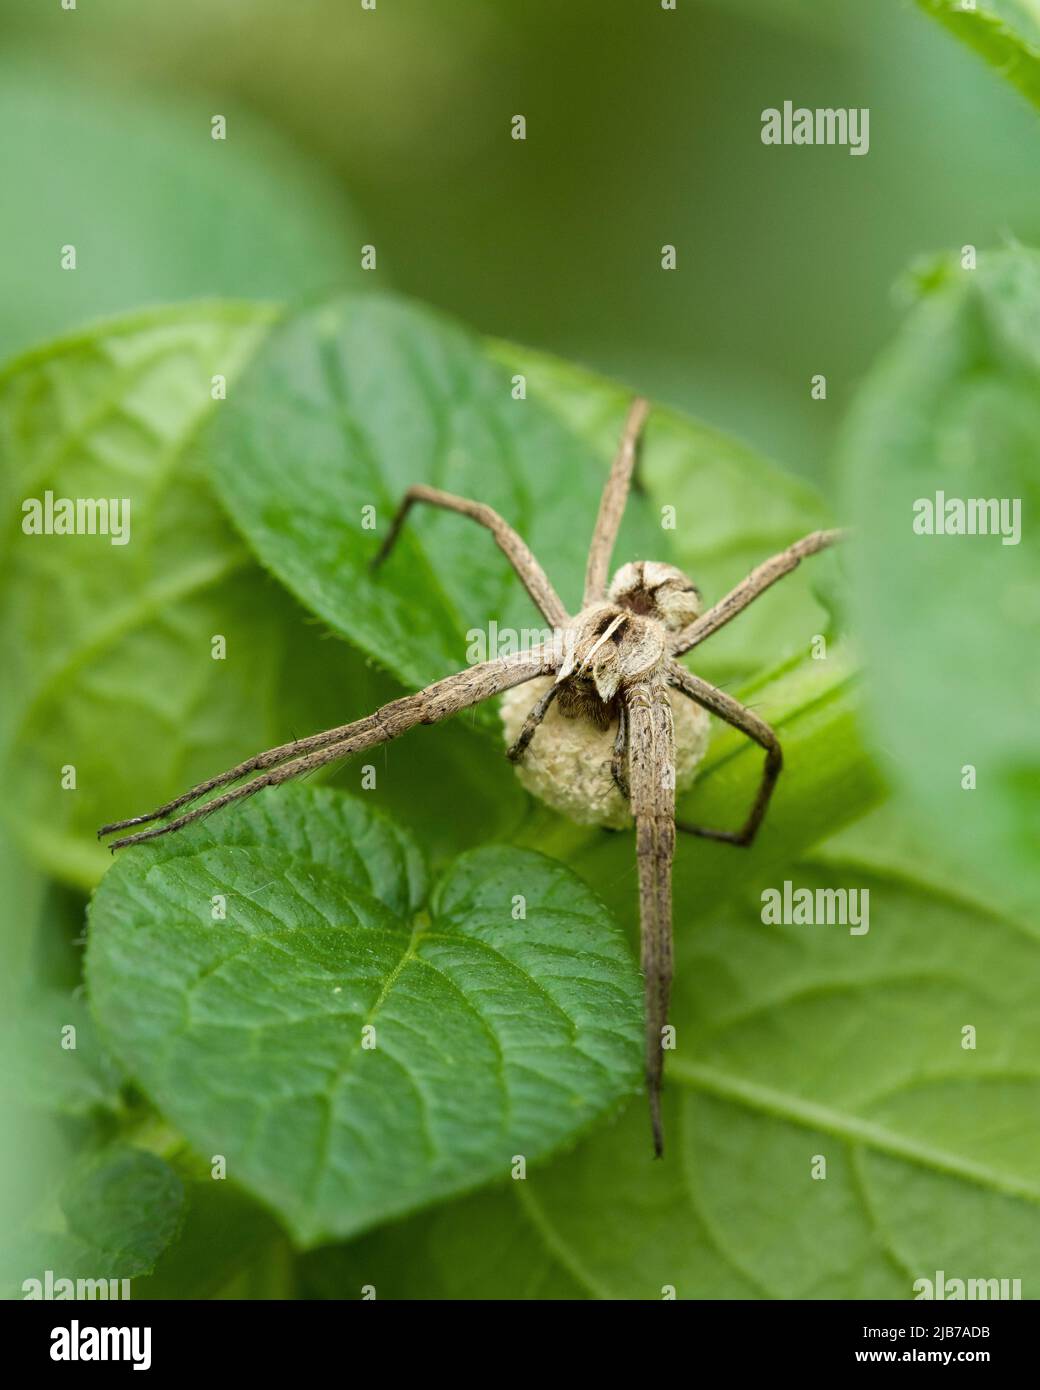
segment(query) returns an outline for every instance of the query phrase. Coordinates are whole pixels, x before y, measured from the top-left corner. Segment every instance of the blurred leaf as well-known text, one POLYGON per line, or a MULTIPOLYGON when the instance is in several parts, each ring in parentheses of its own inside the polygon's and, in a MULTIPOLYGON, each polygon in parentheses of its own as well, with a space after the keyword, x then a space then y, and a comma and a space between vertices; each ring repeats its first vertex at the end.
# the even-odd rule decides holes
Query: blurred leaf
POLYGON ((955 35, 1018 90, 1036 107, 1040 107, 1040 11, 1033 0, 981 0, 970 8, 965 8, 962 0, 916 0, 918 6, 955 35))
POLYGON ((185 453, 202 417, 213 408, 210 377, 219 372, 231 382, 270 321, 267 312, 231 305, 169 310, 107 325, 14 362, 0 381, 0 448, 11 464, 0 484, 10 525, 0 544, 6 601, 0 621, 11 681, 3 728, 4 773, 15 830, 50 870, 87 884, 103 870, 108 858, 94 836, 97 825, 222 763, 242 721, 267 729, 269 716, 256 697, 274 678, 266 648, 270 637, 245 552, 220 517, 185 453), (58 498, 129 498, 129 543, 112 545, 112 536, 25 534, 22 499, 42 499, 49 490, 58 498), (213 661, 210 640, 216 633, 229 637, 231 660, 213 661), (61 789, 62 767, 75 766, 76 789, 61 789))
MULTIPOLYGON (((392 1223, 346 1245, 327 1246, 304 1255, 299 1262, 302 1298, 361 1299, 366 1288, 374 1287, 376 1299, 547 1300, 578 1299, 588 1296, 587 1285, 571 1265, 569 1254, 555 1246, 550 1232, 543 1233, 525 1200, 526 1182, 519 1182, 471 1195, 408 1220, 392 1223)), ((650 1168, 644 1146, 643 1161, 650 1168)), ((610 1138, 600 1130, 599 1140, 610 1138)))
POLYGON ((198 98, 181 106, 160 103, 145 89, 119 96, 97 78, 87 83, 30 54, 8 55, 0 66, 0 128, 18 135, 4 141, 0 169, 4 191, 5 256, 0 264, 0 357, 57 334, 86 319, 147 304, 207 295, 280 299, 359 277, 359 239, 351 230, 352 216, 336 184, 235 103, 227 112, 227 140, 211 139, 211 106, 198 98), (76 269, 63 271, 60 262, 65 245, 76 247, 76 269))
POLYGON ((116 1053, 156 1105, 201 1153, 227 1156, 228 1176, 272 1206, 304 1245, 352 1232, 506 1173, 519 1153, 532 1162, 574 1137, 635 1087, 642 1033, 639 979, 627 948, 600 902, 563 866, 523 851, 491 846, 462 857, 447 871, 425 912, 415 913, 425 888, 417 852, 404 834, 357 802, 332 793, 289 786, 178 836, 122 855, 99 888, 92 903, 87 975, 92 1005, 116 1053), (213 893, 226 896, 227 921, 211 920, 213 893), (512 920, 516 893, 526 898, 525 918, 512 920), (373 1047, 362 1029, 376 1028, 373 1047))
MULTIPOLYGON (((608 462, 622 423, 624 400, 615 421, 614 440, 600 458, 533 400, 513 400, 509 377, 474 336, 428 310, 383 295, 346 296, 288 319, 271 335, 241 387, 206 439, 220 496, 260 559, 308 608, 414 688, 467 665, 468 630, 486 630, 493 619, 503 628, 543 630, 546 626, 489 534, 461 516, 426 507, 414 511, 392 556, 376 574, 368 566, 408 485, 421 482, 488 503, 516 528, 540 558, 565 605, 580 602, 585 559, 608 462), (366 507, 376 510, 378 531, 363 528, 366 507)), ((654 538, 638 502, 627 517, 619 552, 638 553, 637 538, 654 538)))
POLYGON ((29 1278, 43 1282, 48 1269, 55 1279, 130 1279, 150 1271, 165 1248, 176 1238, 183 1215, 184 1195, 181 1180, 169 1165, 153 1154, 117 1144, 81 1160, 64 1183, 46 1229, 29 1230, 4 1244, 3 1277, 8 1297, 25 1297, 21 1283, 29 1278))
MULTIPOLYGON (((234 399, 236 375, 271 322, 267 310, 212 303, 155 311, 116 321, 24 357, 0 377, 0 450, 8 463, 0 482, 9 528, 0 538, 0 569, 6 599, 0 617, 7 683, 0 742, 7 814, 14 831, 40 862, 63 878, 89 886, 110 862, 95 836, 98 825, 148 808, 260 748, 360 716, 402 692, 337 641, 329 641, 257 567, 223 518, 199 470, 194 440, 207 413, 230 406, 211 398, 211 377, 222 374, 234 399), (115 546, 103 535, 27 535, 21 530, 22 502, 50 491, 58 498, 130 498, 130 542, 115 546), (76 790, 62 789, 62 767, 76 767, 76 790), (212 639, 226 638, 226 660, 212 660, 212 639)), ((504 758, 477 772, 465 721, 434 739, 421 736, 379 758, 378 799, 427 833, 432 849, 453 851, 518 816, 524 801, 504 758), (457 815, 446 819, 433 801, 414 797, 413 778, 420 773, 433 785, 456 790, 457 815)))
POLYGON ((82 1166, 66 1185, 60 1198, 70 1236, 84 1245, 83 1262, 95 1256, 114 1277, 131 1277, 148 1271, 177 1232, 182 1216, 183 1188, 180 1180, 167 1163, 155 1155, 134 1149, 114 1147, 82 1166))
MULTIPOLYGON (((933 890, 903 862, 887 870, 878 843, 896 842, 903 826, 886 809, 770 878, 752 880, 727 908, 709 904, 694 930, 677 933, 677 1052, 670 1058, 666 1116, 669 1148, 662 1163, 649 1162, 643 1106, 635 1102, 617 1124, 528 1178, 305 1259, 305 1293, 351 1298, 372 1283, 380 1298, 660 1298, 670 1284, 680 1298, 912 1298, 914 1280, 945 1270, 950 1277, 1021 1278, 1025 1297, 1040 1279, 1040 1185, 1034 1160, 1040 1138, 1040 1022, 1032 1005, 1040 988, 1040 935, 1033 924, 963 900, 956 886, 933 890), (764 925, 759 889, 781 886, 786 875, 797 886, 869 889, 869 932, 855 937, 841 925, 764 925), (976 1050, 962 1047, 962 1028, 977 1029, 976 1050), (826 1179, 810 1176, 816 1155, 826 1158, 826 1179)), ((916 867, 949 882, 948 866, 923 856, 916 867)))
MULTIPOLYGON (((17 843, 8 835, 0 835, 0 900, 6 909, 0 919, 0 1013, 8 1017, 16 1008, 29 982, 36 979, 39 971, 38 939, 49 916, 48 909, 52 888, 45 877, 26 861, 17 843)), ((67 952, 62 941, 56 954, 64 965, 67 952)))
POLYGON ((843 463, 857 534, 853 547, 852 613, 874 675, 870 705, 874 731, 892 778, 910 792, 932 835, 956 845, 964 868, 1021 901, 1033 901, 1039 887, 1040 773, 1036 733, 1040 704, 1040 558, 1036 524, 1040 503, 1036 458, 1040 437, 1040 254, 1018 248, 981 256, 977 271, 942 268, 925 280, 923 298, 863 389, 849 424, 843 463), (1001 535, 916 534, 916 503, 934 500, 939 492, 947 499, 991 498, 1021 504, 1020 543, 1004 544, 1001 535), (975 767, 978 787, 962 791, 962 768, 975 767))
MULTIPOLYGON (((166 1248, 152 1273, 137 1280, 132 1290, 135 1301, 143 1299, 198 1299, 222 1296, 225 1289, 245 1271, 280 1270, 280 1250, 288 1241, 272 1217, 251 1199, 226 1181, 207 1178, 186 1184, 186 1213, 179 1237, 166 1248)), ((254 1288, 238 1296, 260 1297, 254 1288)), ((290 1296, 291 1290, 281 1290, 281 1296, 290 1296)))
MULTIPOLYGON (((73 992, 79 979, 81 952, 72 941, 85 922, 84 904, 75 896, 50 884, 23 861, 17 846, 8 835, 0 837, 0 902, 4 911, 0 949, 0 1247, 0 1281, 12 1297, 22 1297, 21 1281, 37 1273, 40 1230, 32 1235, 33 1215, 56 1206, 56 1194, 85 1151, 95 1149, 100 1138, 111 1130, 113 1113, 119 1108, 121 1073, 101 1043, 81 997, 73 992), (76 1049, 63 1049, 61 1028, 70 1022, 76 1027, 76 1049)), ((46 1229, 64 1230, 61 1217, 46 1229)))
POLYGON ((7 1104, 44 1109, 56 1114, 85 1115, 99 1109, 112 1111, 118 1107, 122 1073, 101 1043, 83 1000, 58 990, 35 990, 0 1024, 0 1053, 6 1061, 0 1076, 0 1102, 6 1111, 7 1104), (62 1043, 65 1028, 74 1027, 75 1046, 67 1049, 62 1043))

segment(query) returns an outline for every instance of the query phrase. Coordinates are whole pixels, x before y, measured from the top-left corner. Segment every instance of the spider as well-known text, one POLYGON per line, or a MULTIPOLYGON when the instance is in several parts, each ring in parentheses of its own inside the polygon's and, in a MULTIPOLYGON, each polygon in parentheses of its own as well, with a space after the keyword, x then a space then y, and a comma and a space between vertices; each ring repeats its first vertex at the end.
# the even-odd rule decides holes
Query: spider
POLYGON ((168 834, 239 800, 400 736, 415 725, 436 723, 467 708, 541 678, 542 692, 520 723, 515 695, 504 719, 516 732, 507 757, 522 766, 536 732, 545 723, 543 757, 528 785, 575 817, 607 824, 635 820, 643 972, 645 984, 645 1072, 655 1156, 663 1154, 661 1103, 665 1035, 673 969, 671 876, 676 830, 738 846, 749 846, 760 828, 782 766, 781 746, 772 727, 730 695, 687 670, 677 659, 700 645, 804 559, 835 543, 844 533, 834 530, 814 531, 758 566, 737 586, 704 612, 698 588, 676 566, 651 560, 624 564, 607 587, 608 568, 630 487, 649 404, 637 397, 630 407, 601 501, 588 555, 582 605, 577 615, 569 614, 535 556, 514 529, 489 506, 419 484, 409 488, 371 565, 376 568, 389 556, 411 507, 421 503, 462 514, 489 530, 552 630, 553 641, 470 667, 386 705, 366 717, 257 754, 148 813, 102 827, 98 837, 161 820, 165 823, 112 841, 112 850, 168 834), (766 752, 756 797, 743 824, 733 831, 691 825, 675 821, 675 789, 691 779, 705 747, 707 711, 743 732, 766 752), (180 809, 246 777, 251 779, 184 812, 180 809), (568 728, 581 735, 561 757, 568 728))

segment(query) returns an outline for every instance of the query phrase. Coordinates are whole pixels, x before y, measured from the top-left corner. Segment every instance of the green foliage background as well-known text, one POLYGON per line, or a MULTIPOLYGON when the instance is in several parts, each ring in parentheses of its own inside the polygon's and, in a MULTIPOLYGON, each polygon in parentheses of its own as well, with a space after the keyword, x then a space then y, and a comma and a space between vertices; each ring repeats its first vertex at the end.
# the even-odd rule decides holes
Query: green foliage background
MULTIPOLYGON (((0 0, 6 255, 0 261, 0 414, 3 843, 3 1288, 14 1297, 27 1276, 133 1277, 135 1297, 484 1297, 905 1298, 937 1269, 1040 1283, 1038 867, 1036 454, 1040 373, 1035 6, 1006 0, 961 19, 948 4, 638 3, 379 5, 373 14, 329 0, 183 0, 177 6, 82 0, 74 12, 0 0), (846 555, 813 561, 697 654, 697 669, 740 694, 781 730, 787 770, 755 852, 684 841, 675 866, 678 1051, 669 1058, 667 1159, 652 1164, 640 1091, 633 840, 575 827, 528 801, 505 763, 492 710, 413 734, 377 755, 378 789, 361 793, 356 763, 119 860, 84 911, 110 860, 92 832, 262 747, 351 718, 463 664, 468 627, 541 624, 497 553, 451 516, 420 517, 376 582, 358 512, 423 479, 492 502, 522 529, 567 600, 575 600, 598 493, 633 388, 654 398, 644 471, 617 554, 674 558, 715 598, 761 558, 835 516, 857 528, 846 555), (935 492, 1023 497, 1023 545, 909 539, 910 502, 935 492), (758 112, 789 97, 805 105, 870 105, 871 154, 762 148, 758 112), (132 496, 134 541, 22 536, 20 501, 50 487, 60 496, 132 496), (759 891, 783 882, 871 889, 870 934, 761 923, 759 891), (373 1068, 355 1049, 364 1019, 381 1031, 373 1068), (661 243, 679 246, 678 272, 659 271, 661 243), (529 896, 529 921, 508 920, 512 893, 529 896), (360 272, 361 243, 378 246, 379 271, 360 272), (507 137, 515 111, 528 116, 526 144, 507 137), (823 371, 829 397, 811 402, 808 379, 823 371), (67 242, 78 246, 75 274, 57 269, 67 242), (228 117, 228 141, 208 138, 215 112, 228 117), (527 376, 529 401, 510 399, 513 373, 527 376), (978 270, 961 270, 963 244, 979 246, 978 270), (214 1153, 228 1157, 228 1181, 209 1178, 214 1153)), ((735 823, 758 775, 758 753, 718 728, 685 818, 735 823)))

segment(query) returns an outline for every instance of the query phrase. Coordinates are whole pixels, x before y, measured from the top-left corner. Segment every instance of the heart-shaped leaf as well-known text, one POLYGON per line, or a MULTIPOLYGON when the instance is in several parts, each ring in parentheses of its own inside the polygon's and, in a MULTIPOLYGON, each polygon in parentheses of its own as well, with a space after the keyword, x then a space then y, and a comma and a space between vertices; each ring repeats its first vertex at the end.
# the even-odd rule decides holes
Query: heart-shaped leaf
POLYGON ((516 1159, 536 1160, 575 1136, 637 1084, 641 1054, 640 981, 620 932, 588 889, 563 866, 530 852, 492 846, 464 855, 448 869, 424 911, 425 871, 410 838, 361 804, 331 791, 282 788, 174 838, 122 855, 92 903, 87 975, 92 1005, 113 1051, 162 1112, 203 1155, 224 1154, 230 1176, 275 1209, 302 1244, 346 1234, 509 1172, 516 1159))

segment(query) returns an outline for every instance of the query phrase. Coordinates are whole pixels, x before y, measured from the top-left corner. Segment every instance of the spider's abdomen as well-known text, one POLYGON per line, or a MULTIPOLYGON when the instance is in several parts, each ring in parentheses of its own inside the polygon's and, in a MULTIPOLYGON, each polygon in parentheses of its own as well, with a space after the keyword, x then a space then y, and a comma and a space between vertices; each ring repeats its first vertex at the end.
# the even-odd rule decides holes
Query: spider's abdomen
MULTIPOLYGON (((559 699, 551 705, 515 770, 527 790, 576 822, 622 828, 631 823, 631 813, 614 780, 612 770, 617 723, 616 713, 603 728, 600 722, 576 715, 571 717, 561 709, 559 699)), ((670 692, 675 734, 675 774, 677 794, 692 784, 708 743, 708 713, 676 692, 670 692)), ((501 710, 507 745, 514 743, 529 711, 553 681, 546 676, 511 689, 502 697, 501 710)))

